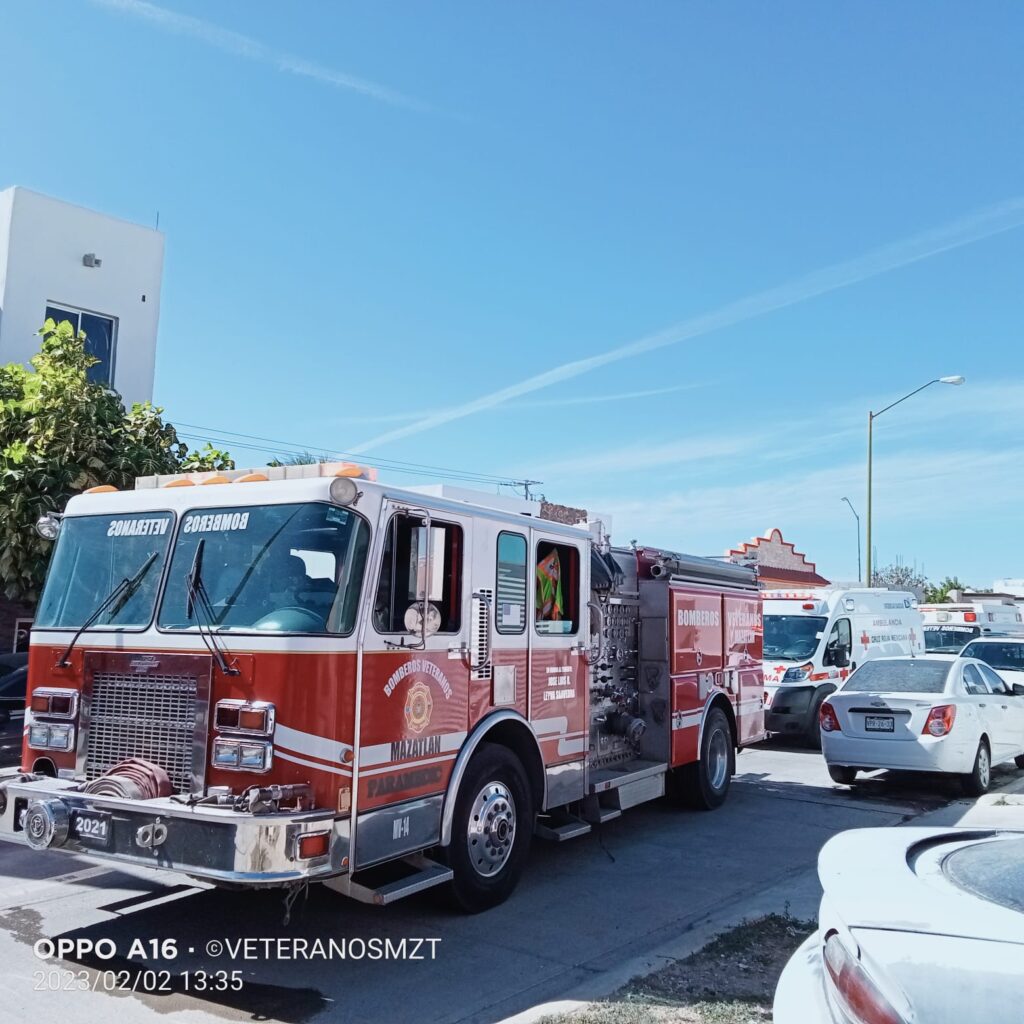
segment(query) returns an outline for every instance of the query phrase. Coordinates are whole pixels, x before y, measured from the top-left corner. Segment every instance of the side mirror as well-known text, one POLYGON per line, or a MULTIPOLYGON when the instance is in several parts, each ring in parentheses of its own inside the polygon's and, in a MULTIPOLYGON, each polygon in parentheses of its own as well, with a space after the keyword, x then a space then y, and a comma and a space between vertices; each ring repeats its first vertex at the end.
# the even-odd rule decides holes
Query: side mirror
POLYGON ((849 666, 849 652, 845 644, 838 644, 833 648, 832 657, 832 664, 836 667, 841 668, 845 668, 849 666))
POLYGON ((1013 695, 1018 696, 1024 696, 1024 684, 1014 683, 1012 686, 1013 695))

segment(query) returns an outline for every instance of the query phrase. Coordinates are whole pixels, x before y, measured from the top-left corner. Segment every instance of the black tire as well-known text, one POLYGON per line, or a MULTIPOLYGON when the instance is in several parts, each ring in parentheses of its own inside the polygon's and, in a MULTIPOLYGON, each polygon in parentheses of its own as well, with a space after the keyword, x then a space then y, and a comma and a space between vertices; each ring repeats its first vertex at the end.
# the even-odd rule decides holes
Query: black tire
POLYGON ((849 766, 831 765, 827 765, 827 769, 830 776, 833 781, 839 784, 848 785, 853 785, 856 780, 857 773, 857 769, 849 766))
POLYGON ((961 785, 966 795, 976 797, 981 796, 988 792, 991 782, 991 757, 987 741, 983 738, 979 744, 975 759, 973 771, 961 776, 961 785))
POLYGON ((1014 758, 1015 765, 1019 769, 1024 769, 1024 755, 1020 755, 1014 758))
POLYGON ((804 735, 804 740, 806 744, 810 749, 817 750, 821 749, 820 709, 827 695, 823 693, 815 696, 812 700, 811 713, 811 717, 807 732, 804 735))
POLYGON ((698 761, 677 770, 678 794, 681 803, 700 810, 712 810, 724 803, 729 791, 732 776, 735 770, 735 748, 728 719, 723 711, 716 707, 709 712, 705 721, 698 761))
POLYGON ((534 809, 531 789, 520 761, 507 747, 483 742, 471 760, 456 797, 451 843, 443 852, 444 858, 455 874, 450 884, 451 895, 458 908, 468 913, 476 913, 503 903, 515 888, 525 867, 534 826, 534 809))

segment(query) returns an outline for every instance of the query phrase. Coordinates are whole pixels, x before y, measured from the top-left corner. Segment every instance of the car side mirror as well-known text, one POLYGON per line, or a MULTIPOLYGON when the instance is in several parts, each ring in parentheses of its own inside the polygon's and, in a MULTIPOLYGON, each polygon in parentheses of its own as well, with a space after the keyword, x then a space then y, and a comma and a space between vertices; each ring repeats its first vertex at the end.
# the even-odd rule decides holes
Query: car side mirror
POLYGON ((1014 695, 1019 696, 1024 696, 1024 684, 1014 683, 1012 686, 1012 691, 1014 695))
POLYGON ((849 666, 849 651, 845 644, 837 644, 833 650, 832 664, 836 667, 841 668, 845 668, 849 666))

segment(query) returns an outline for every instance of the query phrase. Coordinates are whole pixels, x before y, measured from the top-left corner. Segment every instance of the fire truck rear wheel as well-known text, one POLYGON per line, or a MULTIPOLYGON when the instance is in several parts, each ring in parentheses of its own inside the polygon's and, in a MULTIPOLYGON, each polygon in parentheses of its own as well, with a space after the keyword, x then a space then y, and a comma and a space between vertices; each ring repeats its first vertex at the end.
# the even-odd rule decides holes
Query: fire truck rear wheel
POLYGON ((456 798, 451 841, 445 852, 447 861, 454 873, 451 890, 455 902, 464 912, 475 913, 502 903, 513 891, 524 869, 533 830, 534 811, 531 790, 519 759, 508 748, 484 742, 471 761, 456 798))
POLYGON ((710 810, 719 807, 726 799, 735 767, 735 749, 728 719, 723 711, 717 707, 710 710, 705 721, 698 761, 678 770, 678 792, 684 804, 702 810, 710 810))

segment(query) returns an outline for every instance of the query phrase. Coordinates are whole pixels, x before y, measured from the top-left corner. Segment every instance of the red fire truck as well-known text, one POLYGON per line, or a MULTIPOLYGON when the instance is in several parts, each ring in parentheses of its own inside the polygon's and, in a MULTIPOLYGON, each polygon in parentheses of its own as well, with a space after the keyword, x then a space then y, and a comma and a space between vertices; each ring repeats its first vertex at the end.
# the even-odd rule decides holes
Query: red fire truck
POLYGON ((562 526, 482 494, 476 502, 382 484, 349 463, 143 479, 132 492, 101 488, 72 499, 64 515, 44 517, 37 529, 56 541, 32 633, 22 767, 0 781, 0 837, 47 849, 179 871, 220 885, 293 887, 315 880, 363 901, 382 903, 446 882, 461 907, 477 911, 506 899, 522 873, 532 834, 561 842, 667 792, 708 810, 726 799, 738 749, 763 737, 760 598, 753 572, 745 567, 643 547, 612 547, 601 525, 562 526))

